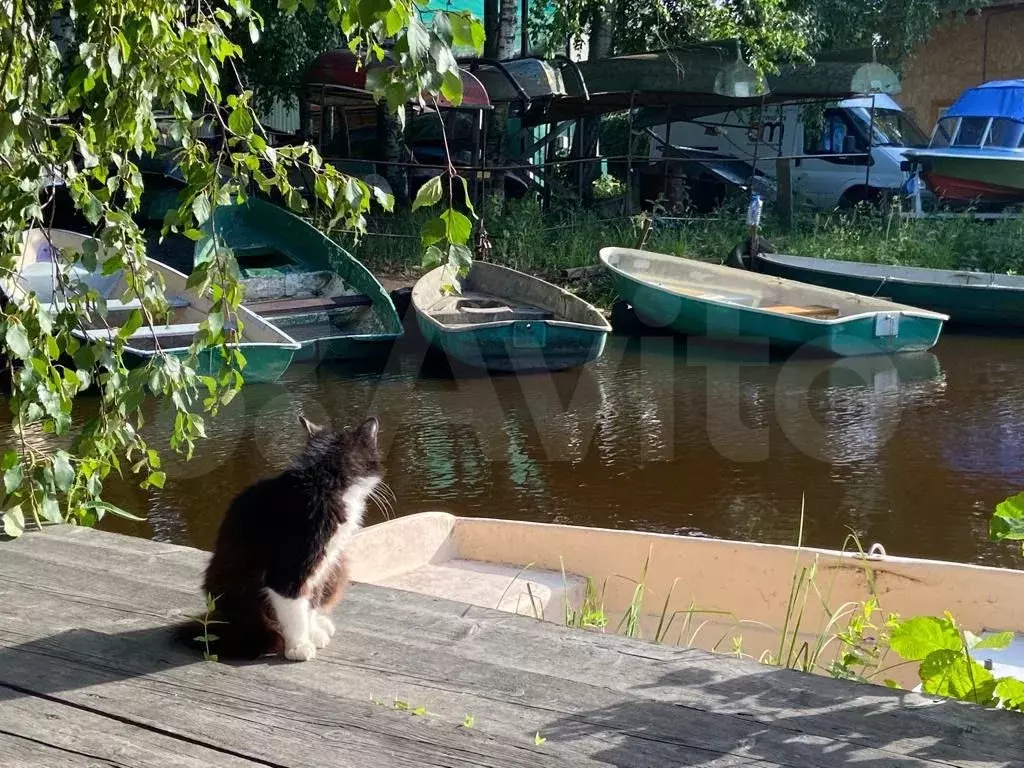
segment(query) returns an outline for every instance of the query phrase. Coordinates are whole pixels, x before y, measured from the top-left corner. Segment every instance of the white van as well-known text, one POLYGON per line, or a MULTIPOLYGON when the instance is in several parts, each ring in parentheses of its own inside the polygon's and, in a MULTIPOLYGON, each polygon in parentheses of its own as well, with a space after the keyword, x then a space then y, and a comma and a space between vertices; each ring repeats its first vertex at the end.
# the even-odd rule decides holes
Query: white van
POLYGON ((791 178, 794 195, 817 208, 829 208, 882 199, 903 189, 910 175, 901 166, 905 160, 903 148, 927 146, 928 138, 888 94, 878 94, 827 103, 777 105, 764 108, 764 125, 758 126, 759 109, 749 107, 690 121, 652 127, 659 140, 651 140, 651 160, 658 160, 675 154, 665 146, 709 151, 753 164, 756 152, 758 170, 773 180, 776 175, 776 157, 813 155, 794 159, 791 178))

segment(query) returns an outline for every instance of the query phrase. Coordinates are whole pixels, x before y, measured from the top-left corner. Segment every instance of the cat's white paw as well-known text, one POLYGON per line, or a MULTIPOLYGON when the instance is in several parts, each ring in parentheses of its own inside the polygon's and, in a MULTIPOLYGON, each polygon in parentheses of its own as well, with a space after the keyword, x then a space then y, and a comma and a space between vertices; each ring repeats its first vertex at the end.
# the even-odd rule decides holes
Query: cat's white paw
POLYGON ((314 617, 314 625, 320 628, 329 638, 334 636, 336 629, 334 624, 328 616, 317 613, 314 617))
POLYGON ((310 639, 313 645, 318 649, 324 648, 329 642, 331 637, 316 620, 315 620, 310 628, 310 639))
POLYGON ((285 653, 285 658, 294 661, 307 661, 313 659, 316 654, 316 646, 311 642, 307 641, 303 641, 292 647, 286 648, 285 653))

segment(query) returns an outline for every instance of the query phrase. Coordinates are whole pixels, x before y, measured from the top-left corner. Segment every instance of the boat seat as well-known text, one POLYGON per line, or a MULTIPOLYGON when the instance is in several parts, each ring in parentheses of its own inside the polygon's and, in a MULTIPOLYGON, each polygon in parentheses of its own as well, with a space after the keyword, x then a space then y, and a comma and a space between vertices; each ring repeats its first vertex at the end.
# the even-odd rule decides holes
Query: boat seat
POLYGON ((474 316, 498 316, 498 319, 504 319, 500 316, 506 316, 510 319, 539 320, 553 319, 554 313, 532 305, 522 304, 515 304, 505 299, 489 298, 463 298, 456 301, 455 309, 456 313, 464 313, 474 316))
POLYGON ((372 306, 373 302, 370 297, 360 294, 329 297, 315 297, 247 302, 245 306, 262 315, 277 315, 295 312, 304 312, 372 306))
MULTIPOLYGON (((168 325, 158 325, 152 329, 147 326, 139 327, 128 339, 150 338, 154 335, 159 338, 164 337, 193 336, 200 331, 201 323, 181 323, 168 325)), ((86 334, 90 340, 106 340, 108 336, 108 328, 86 330, 86 334)), ((109 329, 109 335, 115 335, 119 328, 113 327, 109 329)), ((230 330, 229 324, 226 324, 225 329, 230 330)))
MULTIPOLYGON (((138 299, 133 299, 127 302, 114 299, 107 299, 106 304, 108 312, 117 312, 128 311, 142 308, 142 302, 138 299)), ((186 308, 190 306, 190 302, 187 298, 179 296, 170 296, 166 298, 169 308, 174 309, 186 308)), ((59 311, 66 306, 66 302, 60 301, 41 305, 53 311, 59 311)))
MULTIPOLYGON (((123 302, 119 300, 109 299, 106 302, 107 309, 112 312, 117 311, 127 311, 142 308, 142 302, 136 298, 127 302, 123 302)), ((185 308, 191 305, 187 298, 179 296, 169 296, 165 298, 169 307, 173 309, 185 308)))
POLYGON ((760 308, 768 311, 791 315, 806 317, 830 318, 840 316, 840 311, 838 308, 821 305, 808 305, 804 306, 784 305, 774 305, 770 306, 765 306, 760 308))

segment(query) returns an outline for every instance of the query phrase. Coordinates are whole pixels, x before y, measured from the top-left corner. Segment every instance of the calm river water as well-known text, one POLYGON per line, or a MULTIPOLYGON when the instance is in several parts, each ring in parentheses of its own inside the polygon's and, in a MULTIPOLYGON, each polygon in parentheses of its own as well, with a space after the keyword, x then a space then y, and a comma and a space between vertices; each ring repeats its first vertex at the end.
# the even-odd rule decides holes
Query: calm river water
MULTIPOLYGON (((889 553, 1003 565, 1020 565, 1018 548, 988 543, 986 525, 995 504, 1024 486, 1024 340, 947 335, 933 353, 890 358, 770 362, 762 356, 689 345, 684 339, 613 337, 603 359, 584 369, 551 376, 452 378, 409 345, 377 369, 324 366, 292 369, 278 385, 250 386, 207 428, 212 437, 200 444, 192 463, 166 457, 167 487, 149 492, 126 486, 112 489, 111 500, 147 517, 147 523, 104 522, 105 528, 208 549, 230 499, 251 481, 281 469, 302 445, 298 414, 349 425, 372 413, 381 419, 388 480, 397 497, 399 515, 438 509, 459 514, 714 536, 775 543, 796 543, 804 500, 804 538, 811 545, 839 548, 852 529, 866 546, 880 541, 889 553)), ((169 414, 153 412, 149 437, 167 433, 169 414)))

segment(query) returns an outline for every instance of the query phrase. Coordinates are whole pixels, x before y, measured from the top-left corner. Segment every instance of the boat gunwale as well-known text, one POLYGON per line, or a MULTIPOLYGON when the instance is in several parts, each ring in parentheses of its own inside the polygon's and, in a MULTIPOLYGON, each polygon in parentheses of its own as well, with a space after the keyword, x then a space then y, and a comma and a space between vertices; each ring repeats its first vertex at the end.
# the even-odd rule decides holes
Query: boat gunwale
MULTIPOLYGON (((258 325, 262 324, 280 337, 279 341, 245 341, 235 342, 230 345, 240 349, 263 347, 271 347, 295 352, 301 348, 301 344, 275 324, 261 317, 242 304, 236 310, 243 321, 251 319, 258 325)), ((169 353, 188 352, 192 346, 159 347, 160 349, 147 350, 125 343, 123 350, 141 357, 154 357, 158 352, 169 353)), ((152 270, 159 274, 168 273, 178 278, 187 286, 188 276, 168 264, 148 257, 147 262, 152 270)), ((34 291, 29 291, 15 278, 5 278, 5 282, 10 284, 3 287, 3 292, 13 299, 19 296, 27 297, 35 295, 34 291)), ((95 237, 79 232, 57 228, 49 228, 49 232, 57 232, 71 236, 82 241, 98 241, 95 237)), ((188 300, 190 308, 206 316, 210 314, 196 306, 194 290, 186 288, 182 296, 188 300)), ((116 327, 107 329, 110 333, 100 339, 109 347, 117 338, 116 327)), ((88 335, 78 327, 70 331, 73 336, 81 341, 89 341, 88 335)), ((173 327, 173 323, 159 327, 173 327)), ((154 333, 147 338, 158 338, 154 333)), ((170 297, 165 294, 165 301, 170 297)), ((208 346, 202 349, 213 348, 208 346)))
POLYGON ((898 283, 915 286, 994 291, 1002 290, 1017 293, 1024 293, 1024 276, 1003 275, 998 273, 974 272, 924 267, 880 264, 875 262, 861 262, 804 256, 781 253, 759 253, 756 258, 781 266, 823 274, 866 279, 875 279, 875 275, 870 275, 842 272, 837 270, 790 263, 780 260, 776 257, 804 259, 819 261, 824 265, 833 264, 837 265, 848 264, 882 268, 890 266, 904 270, 918 271, 922 275, 928 272, 955 275, 991 275, 997 277, 1018 277, 1022 285, 990 284, 957 284, 937 283, 933 281, 917 280, 899 276, 885 277, 882 283, 898 283))
MULTIPOLYGON (((624 270, 609 262, 608 257, 612 251, 627 251, 659 257, 678 258, 704 266, 721 267, 725 269, 734 269, 722 265, 659 253, 619 247, 607 247, 600 250, 599 257, 603 265, 614 273, 624 278, 682 299, 713 305, 738 311, 749 312, 800 323, 809 323, 827 327, 841 326, 845 324, 874 318, 883 313, 897 313, 903 316, 938 321, 942 323, 949 322, 950 316, 893 302, 889 302, 895 309, 877 309, 828 319, 805 316, 795 316, 761 307, 749 307, 718 299, 683 295, 624 270)), ((794 280, 748 272, 765 280, 775 281, 786 286, 796 286, 839 296, 856 298, 860 300, 867 298, 860 294, 828 288, 794 280)))
MULTIPOLYGON (((473 262, 487 264, 487 268, 491 268, 524 276, 530 280, 540 283, 567 297, 572 301, 583 305, 596 318, 600 318, 601 324, 580 323, 575 321, 554 319, 530 320, 517 320, 513 319, 484 322, 476 322, 459 325, 452 325, 440 322, 427 310, 421 306, 414 286, 412 294, 412 303, 418 316, 427 319, 431 325, 448 333, 469 333, 477 330, 506 327, 525 322, 543 324, 549 326, 570 328, 598 333, 611 333, 613 329, 609 321, 599 309, 577 295, 541 278, 500 265, 489 262, 473 262)), ((434 273, 448 268, 445 264, 431 270, 420 277, 417 283, 434 273)))
MULTIPOLYGON (((245 218, 262 209, 287 221, 291 218, 301 222, 317 243, 347 265, 351 273, 345 276, 328 257, 323 270, 338 276, 355 290, 370 299, 370 308, 382 326, 392 326, 378 334, 343 334, 319 337, 307 341, 361 340, 365 337, 372 337, 368 340, 396 341, 404 336, 405 329, 391 295, 376 276, 349 249, 323 233, 310 220, 287 209, 257 197, 248 197, 245 202, 217 206, 203 229, 204 236, 193 245, 193 265, 197 266, 208 260, 207 251, 211 248, 216 248, 218 236, 230 248, 235 251, 226 238, 217 234, 215 229, 217 216, 237 216, 245 218)), ((277 327, 271 320, 248 306, 244 297, 242 306, 261 321, 277 327)), ((264 234, 263 243, 257 248, 282 251, 280 247, 264 234)), ((307 267, 309 263, 299 258, 288 256, 300 266, 307 267)))
POLYGON ((985 159, 994 159, 1014 161, 1024 161, 1024 148, 994 147, 933 147, 906 149, 907 157, 924 159, 933 158, 972 160, 985 159))
POLYGON ((638 537, 671 541, 683 541, 700 546, 730 546, 771 551, 781 551, 796 554, 822 555, 874 564, 923 564, 939 566, 953 566, 977 571, 1024 574, 1024 569, 1008 568, 973 563, 889 554, 870 554, 868 550, 838 550, 808 546, 757 541, 748 541, 703 535, 690 535, 633 529, 621 529, 596 526, 509 519, 504 518, 459 516, 442 510, 434 510, 411 514, 367 526, 359 531, 356 537, 368 539, 375 535, 382 535, 388 528, 411 524, 415 519, 446 518, 453 520, 453 528, 464 525, 468 527, 491 525, 509 526, 522 529, 559 530, 571 533, 597 533, 619 537, 638 537))

